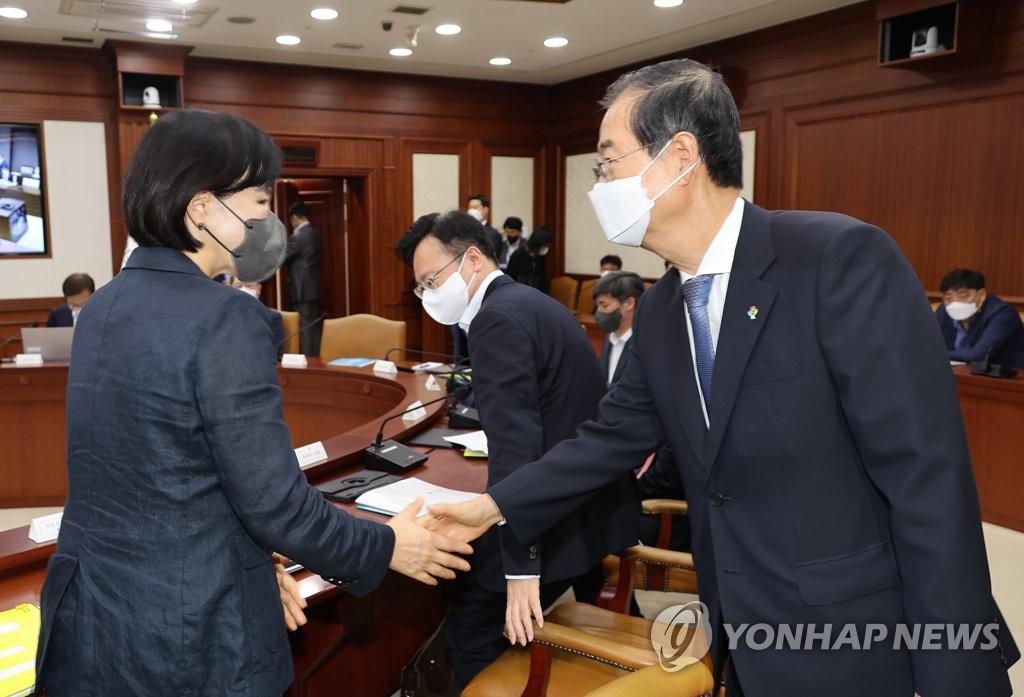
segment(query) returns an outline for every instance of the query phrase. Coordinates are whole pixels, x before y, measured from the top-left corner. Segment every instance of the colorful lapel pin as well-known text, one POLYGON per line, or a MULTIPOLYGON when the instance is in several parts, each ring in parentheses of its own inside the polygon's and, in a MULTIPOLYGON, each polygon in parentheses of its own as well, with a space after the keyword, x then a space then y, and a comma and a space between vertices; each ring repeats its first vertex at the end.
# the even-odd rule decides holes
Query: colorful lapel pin
POLYGON ((756 305, 751 305, 746 313, 750 320, 755 320, 758 314, 759 310, 756 305))

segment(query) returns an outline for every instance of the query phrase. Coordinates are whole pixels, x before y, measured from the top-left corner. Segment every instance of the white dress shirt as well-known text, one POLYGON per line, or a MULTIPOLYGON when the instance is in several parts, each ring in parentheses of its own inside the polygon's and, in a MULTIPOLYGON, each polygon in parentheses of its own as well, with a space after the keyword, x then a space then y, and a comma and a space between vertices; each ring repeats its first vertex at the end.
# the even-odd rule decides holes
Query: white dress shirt
POLYGON ((613 380, 617 366, 622 354, 625 345, 632 336, 632 328, 631 327, 620 336, 617 336, 614 332, 609 334, 608 338, 610 342, 609 363, 609 368, 607 378, 609 385, 613 380))
MULTIPOLYGON (((715 236, 700 263, 696 276, 711 274, 714 276, 707 304, 710 331, 714 348, 716 353, 730 276, 742 221, 744 200, 738 197, 731 211, 715 236)), ((692 362, 696 384, 701 397, 700 401, 706 426, 709 427, 709 418, 697 372, 692 325, 684 302, 684 312, 686 316, 692 362)), ((679 269, 681 283, 694 277, 679 269)))
POLYGON ((457 324, 468 336, 471 323, 479 311, 487 289, 493 280, 504 273, 499 269, 497 269, 488 274, 480 285, 468 304, 467 308, 457 324))

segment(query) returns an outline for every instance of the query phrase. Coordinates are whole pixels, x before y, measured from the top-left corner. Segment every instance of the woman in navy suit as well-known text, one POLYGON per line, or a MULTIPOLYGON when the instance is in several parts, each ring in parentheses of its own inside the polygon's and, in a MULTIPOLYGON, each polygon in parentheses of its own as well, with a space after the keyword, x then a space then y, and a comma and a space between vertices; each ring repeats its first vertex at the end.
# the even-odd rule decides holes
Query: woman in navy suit
MULTIPOLYGON (((68 381, 67 412, 68 497, 56 552, 49 565, 41 597, 43 623, 37 657, 37 688, 50 695, 280 695, 289 684, 293 673, 280 591, 269 550, 281 552, 359 596, 376 588, 389 567, 428 583, 469 565, 447 551, 456 547, 416 526, 411 507, 384 526, 351 517, 327 504, 300 472, 283 419, 274 343, 264 307, 211 277, 227 272, 245 281, 262 281, 281 264, 286 243, 284 226, 267 207, 281 161, 276 144, 254 124, 237 116, 185 109, 163 116, 143 137, 127 170, 122 201, 129 233, 140 245, 122 272, 90 298, 77 324, 68 381)), ((302 619, 293 605, 290 622, 302 619)))

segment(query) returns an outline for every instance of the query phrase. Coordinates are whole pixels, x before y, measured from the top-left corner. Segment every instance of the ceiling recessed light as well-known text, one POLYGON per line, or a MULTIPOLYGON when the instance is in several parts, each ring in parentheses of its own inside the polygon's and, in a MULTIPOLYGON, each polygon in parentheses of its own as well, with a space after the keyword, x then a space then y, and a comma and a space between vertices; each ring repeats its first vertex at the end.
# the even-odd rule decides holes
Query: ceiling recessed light
POLYGON ((494 57, 489 60, 489 64, 496 66, 504 66, 509 65, 513 62, 510 58, 506 57, 494 57))
POLYGON ((276 37, 276 42, 283 45, 295 45, 299 44, 302 40, 298 37, 293 35, 280 35, 276 37))
POLYGON ((147 20, 146 27, 149 31, 158 32, 168 32, 172 31, 173 27, 171 23, 165 20, 159 19, 147 20))
POLYGON ((442 24, 435 27, 435 32, 440 35, 454 35, 460 33, 462 29, 458 24, 442 24))
POLYGON ((408 48, 403 48, 394 48, 390 49, 389 54, 396 57, 406 57, 412 55, 412 50, 408 48))
POLYGON ((569 43, 567 38, 562 37, 552 37, 547 39, 543 42, 546 47, 555 48, 564 47, 569 43))
POLYGON ((664 8, 681 6, 685 0, 654 0, 654 6, 664 8))
POLYGON ((175 3, 178 4, 187 5, 194 4, 198 1, 196 0, 171 0, 175 3))
POLYGON ((310 16, 315 19, 322 20, 332 20, 337 18, 339 14, 338 11, 330 8, 317 8, 310 11, 310 16))
POLYGON ((22 19, 27 17, 28 13, 23 9, 15 7, 0 7, 0 17, 12 19, 22 19))

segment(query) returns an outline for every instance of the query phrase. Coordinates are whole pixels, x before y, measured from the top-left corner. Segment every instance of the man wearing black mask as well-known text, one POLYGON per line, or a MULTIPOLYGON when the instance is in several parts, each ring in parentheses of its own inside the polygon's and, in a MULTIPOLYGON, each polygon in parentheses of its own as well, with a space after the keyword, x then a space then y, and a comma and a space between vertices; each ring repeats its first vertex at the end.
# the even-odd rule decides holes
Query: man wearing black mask
POLYGON ((518 217, 507 217, 503 225, 504 238, 497 250, 499 262, 499 268, 504 271, 507 268, 511 255, 521 247, 522 241, 523 221, 518 217))
POLYGON ((600 359, 601 370, 609 385, 615 381, 624 369, 628 353, 628 344, 632 336, 632 323, 634 311, 641 295, 644 291, 644 283, 638 274, 630 272, 613 271, 600 278, 594 286, 592 294, 596 307, 594 317, 596 325, 608 335, 603 344, 600 359))

